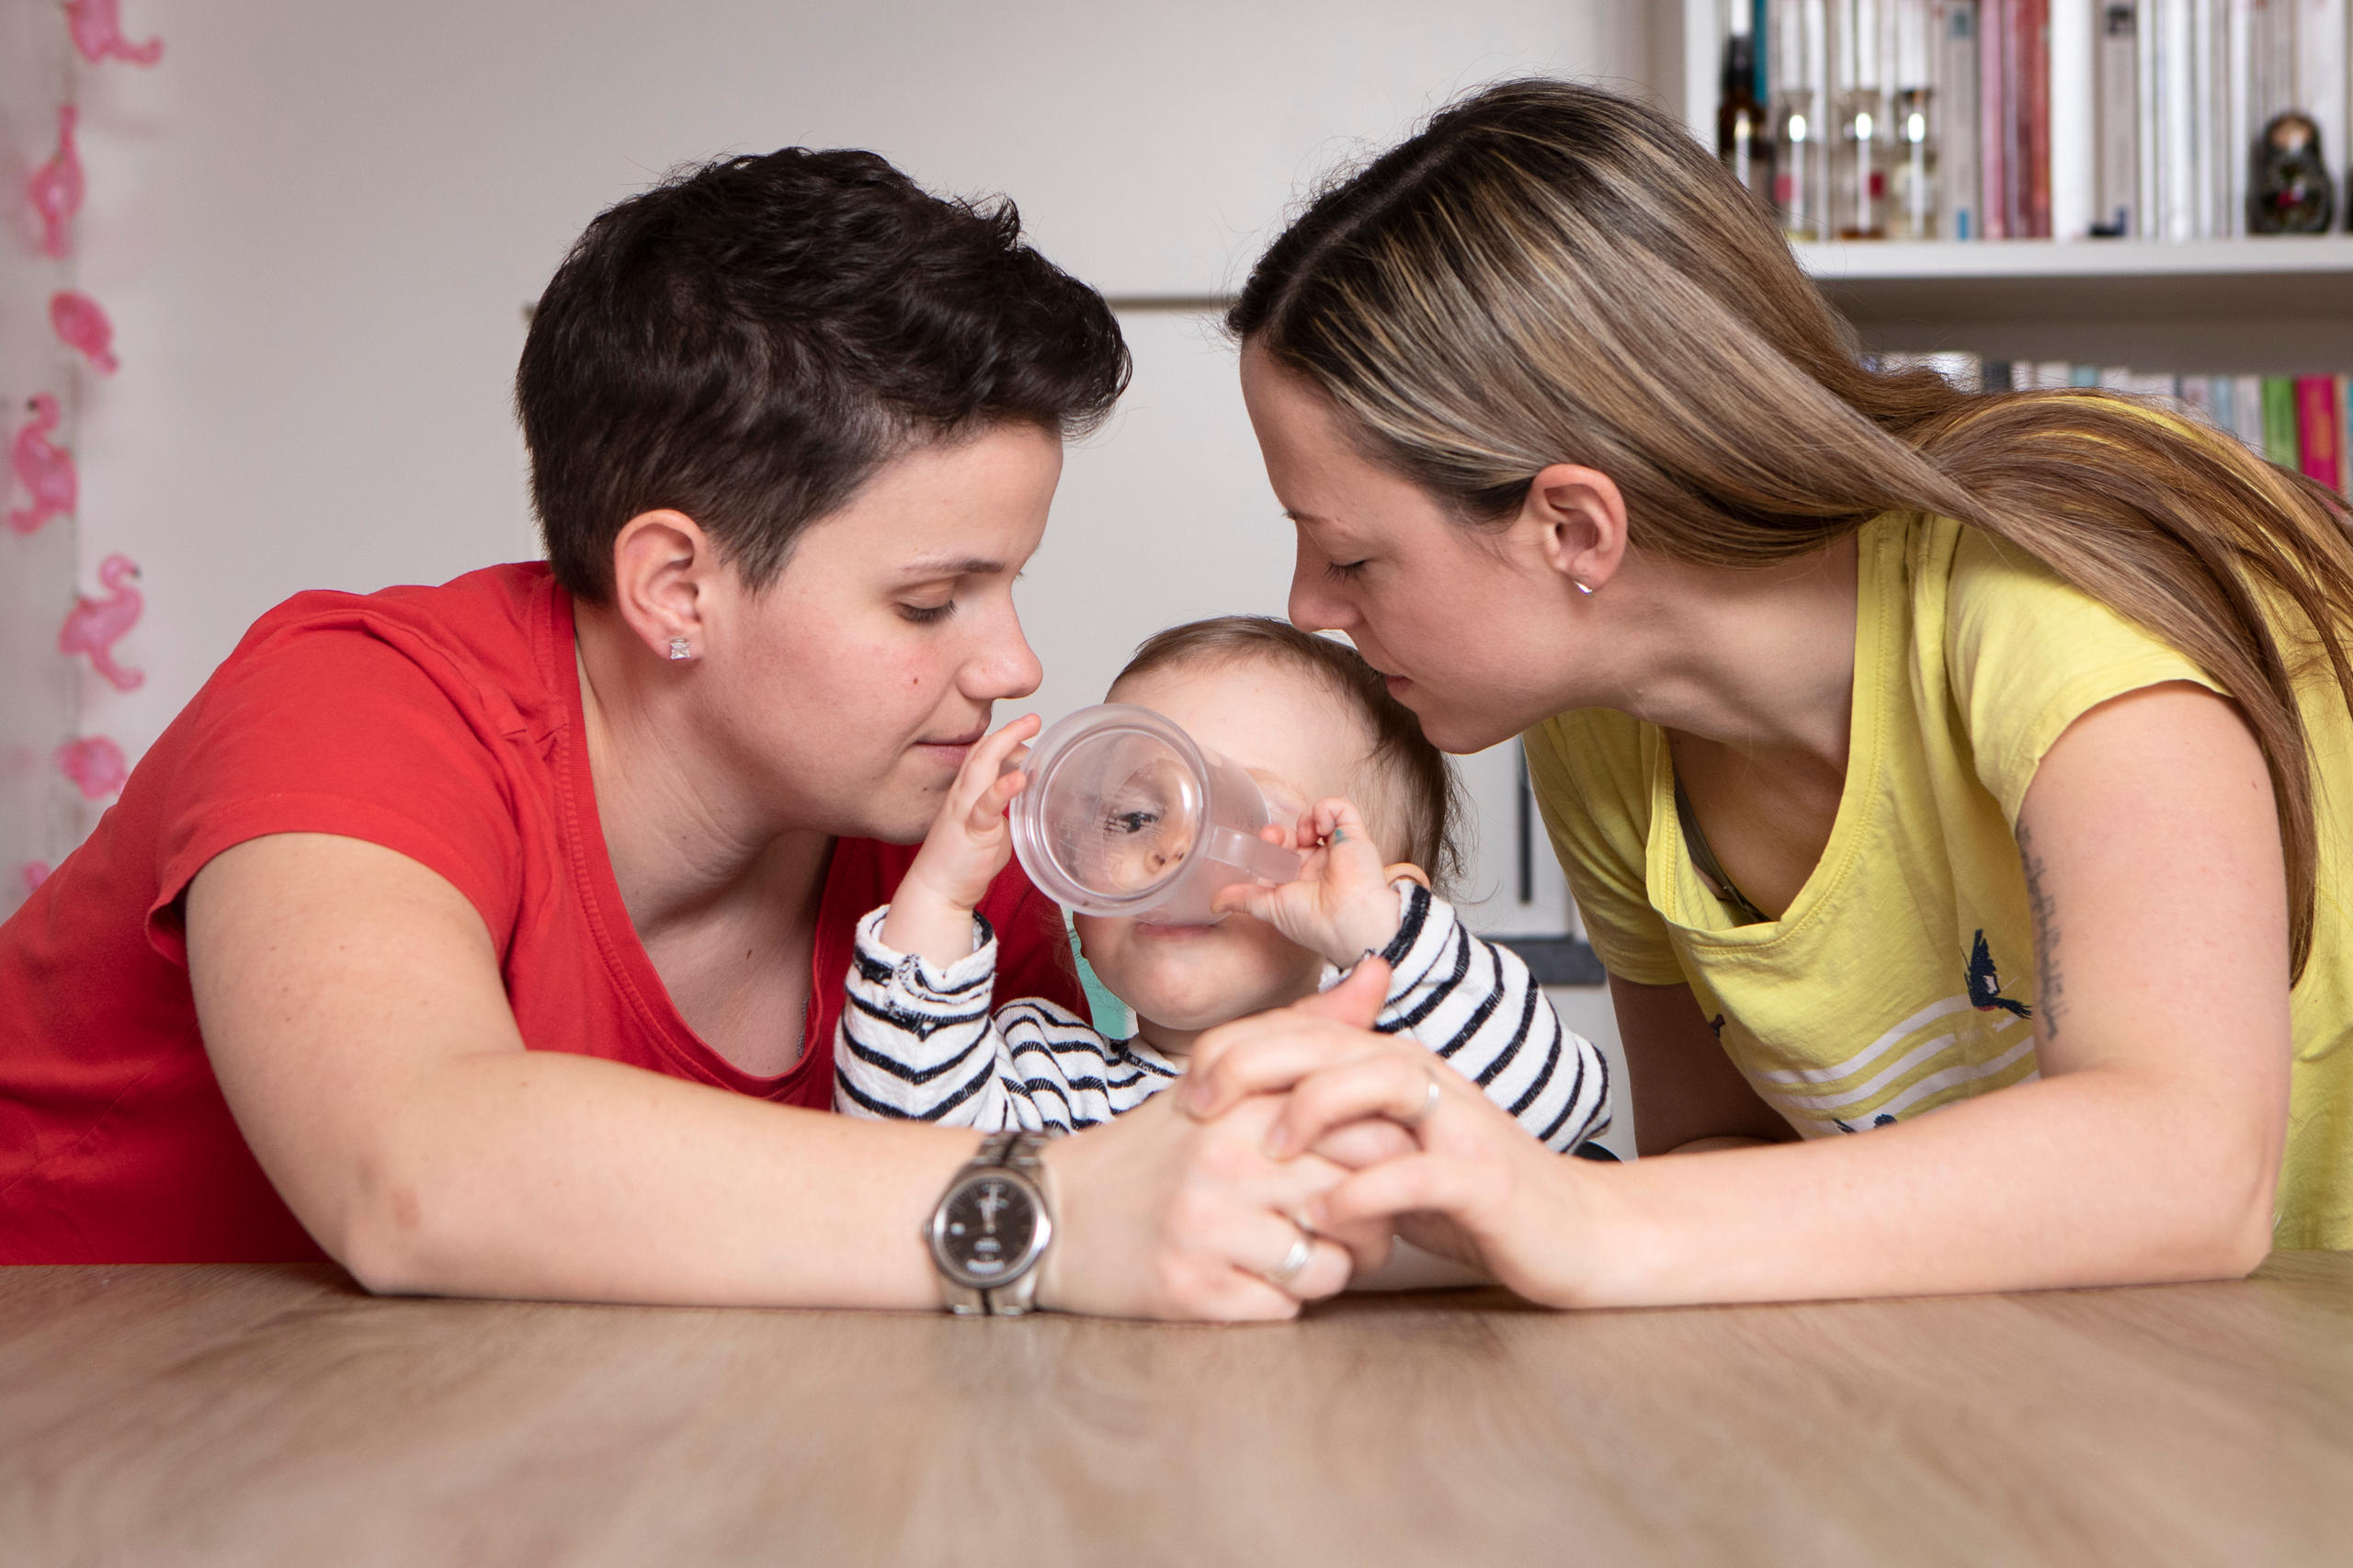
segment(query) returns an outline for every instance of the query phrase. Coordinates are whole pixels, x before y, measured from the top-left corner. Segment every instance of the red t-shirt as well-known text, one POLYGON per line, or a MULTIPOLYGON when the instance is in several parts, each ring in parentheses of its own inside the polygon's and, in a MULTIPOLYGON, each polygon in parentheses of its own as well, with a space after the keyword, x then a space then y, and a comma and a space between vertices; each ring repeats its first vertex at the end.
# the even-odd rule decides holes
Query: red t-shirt
MULTIPOLYGON (((209 859, 245 839, 289 831, 340 835, 386 846, 428 867, 469 897, 491 933, 522 1038, 531 1048, 584 1053, 790 1105, 830 1107, 832 1043, 858 917, 890 898, 915 849, 855 839, 836 842, 821 901, 803 1058, 779 1077, 756 1077, 728 1063, 682 1021, 632 927, 604 847, 584 740, 571 601, 540 564, 487 568, 441 586, 300 595, 263 618, 145 756, 94 834, 0 929, 0 1263, 276 1261, 324 1256, 274 1191, 240 1135, 211 1072, 193 1006, 177 901, 209 859)), ((1005 994, 1038 994, 1082 1007, 1058 913, 1011 865, 982 907, 1001 936, 1005 994)))

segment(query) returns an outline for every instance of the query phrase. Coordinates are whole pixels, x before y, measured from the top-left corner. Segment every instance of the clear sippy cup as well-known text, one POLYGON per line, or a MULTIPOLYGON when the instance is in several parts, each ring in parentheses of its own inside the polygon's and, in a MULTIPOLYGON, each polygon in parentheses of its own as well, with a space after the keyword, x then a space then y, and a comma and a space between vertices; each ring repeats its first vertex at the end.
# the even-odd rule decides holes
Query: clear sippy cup
POLYGON ((1263 793, 1243 767, 1199 746, 1182 728, 1155 711, 1128 704, 1104 704, 1078 710, 1046 730, 1023 761, 1030 781, 1011 807, 1015 851, 1033 882, 1050 897, 1081 914, 1146 918, 1167 925, 1215 923, 1211 901, 1221 888, 1254 879, 1283 883, 1297 878, 1302 858, 1257 836, 1271 816, 1263 793))

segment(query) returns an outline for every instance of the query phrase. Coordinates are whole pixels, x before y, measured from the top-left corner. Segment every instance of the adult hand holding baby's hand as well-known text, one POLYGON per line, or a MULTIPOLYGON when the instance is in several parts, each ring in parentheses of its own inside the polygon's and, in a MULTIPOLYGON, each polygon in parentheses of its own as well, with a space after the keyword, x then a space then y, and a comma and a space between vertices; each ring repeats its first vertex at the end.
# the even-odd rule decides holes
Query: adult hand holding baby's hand
POLYGON ((882 942, 898 952, 917 954, 938 965, 952 963, 972 952, 972 915, 1011 855, 1011 829, 1006 816, 1009 803, 1029 782, 1026 772, 1007 767, 1017 750, 1039 733, 1040 720, 1034 714, 1011 721, 971 747, 917 855, 902 880, 881 932, 882 942))
POLYGON ((1385 949, 1399 926, 1400 905, 1380 851, 1355 804, 1344 799, 1329 797, 1308 809, 1290 834, 1270 826, 1263 836, 1300 851, 1305 858, 1297 880, 1279 886, 1240 882, 1220 891, 1212 905, 1221 913, 1243 911, 1273 926, 1287 937, 1344 968, 1385 949))
MULTIPOLYGON (((1259 1319, 1295 1316, 1302 1302, 1337 1293, 1357 1268, 1376 1267, 1388 1255, 1390 1228, 1385 1221, 1309 1232, 1296 1219, 1312 1200, 1344 1182, 1352 1169, 1396 1151, 1357 1138, 1294 1158, 1274 1158, 1266 1150, 1268 1130, 1282 1107, 1275 1096, 1245 1100, 1211 1122, 1183 1114, 1181 1085, 1108 1124, 1050 1144, 1043 1154, 1058 1188, 1063 1244, 1049 1253, 1040 1299, 1054 1307, 1111 1314, 1172 1318, 1259 1319), (1293 1250, 1304 1244, 1303 1261, 1290 1268, 1293 1250)), ((1376 1015, 1385 992, 1385 967, 1376 961, 1336 988, 1260 1017, 1340 1030, 1358 1029, 1376 1015)))
MULTIPOLYGON (((1353 1168, 1394 1151, 1352 1138, 1352 1152, 1318 1150, 1292 1158, 1275 1158, 1267 1152, 1267 1133, 1283 1103, 1275 1096, 1245 1099, 1211 1121, 1186 1115, 1181 1085, 1110 1123, 1049 1144, 1043 1155, 1055 1178, 1063 1243, 1049 1253, 1040 1299, 1054 1307, 1111 1314, 1175 1318, 1256 1319, 1292 1316, 1302 1302, 1340 1291, 1355 1269, 1377 1267, 1389 1253, 1390 1226, 1384 1221, 1305 1231, 1296 1220, 1312 1200, 1345 1181, 1353 1168), (1295 1271, 1285 1272, 1293 1249, 1304 1242, 1306 1258, 1295 1271)), ((1375 961, 1333 990, 1245 1022, 1280 1021, 1283 1027, 1358 1031, 1376 1015, 1385 994, 1385 966, 1375 961)), ((1238 1023, 1203 1038, 1214 1056, 1213 1041, 1238 1023)), ((1199 1071, 1205 1060, 1196 1051, 1188 1074, 1199 1071)))
MULTIPOLYGON (((1469 1080, 1410 1037, 1381 1033, 1297 1009, 1282 1009, 1235 1021, 1205 1034, 1176 1096, 1188 1114, 1212 1122, 1278 1095, 1280 1109, 1267 1127, 1263 1153, 1277 1159, 1332 1157, 1356 1173, 1309 1203, 1302 1217, 1321 1232, 1351 1234, 1392 1228, 1420 1247, 1475 1267, 1531 1300, 1560 1305, 1583 1304, 1607 1290, 1598 1280, 1608 1250, 1596 1244, 1610 1218, 1609 1191, 1590 1164, 1552 1153, 1469 1080), (1338 1152, 1340 1139, 1365 1134, 1370 1121, 1406 1138, 1366 1160, 1338 1152)), ((1386 967, 1374 960, 1319 1001, 1357 986, 1373 994, 1372 971, 1385 983, 1386 967)))

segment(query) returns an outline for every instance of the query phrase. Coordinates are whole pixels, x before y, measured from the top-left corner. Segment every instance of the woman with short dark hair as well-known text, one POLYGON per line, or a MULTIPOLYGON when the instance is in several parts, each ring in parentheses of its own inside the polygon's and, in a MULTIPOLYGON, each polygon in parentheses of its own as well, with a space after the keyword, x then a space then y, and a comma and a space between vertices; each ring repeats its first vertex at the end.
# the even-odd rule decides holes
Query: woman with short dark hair
MULTIPOLYGON (((551 563, 491 567, 438 587, 300 596, 264 617, 142 761, 118 804, 0 935, 0 1262, 246 1261, 334 1256, 374 1290, 675 1301, 914 1305, 941 1301, 974 1189, 992 1225, 1029 1200, 1019 1267, 997 1256, 996 1301, 1170 1315, 1280 1315, 1341 1283, 1337 1262, 1277 1288, 1249 1272, 1233 1237, 1342 1175, 1261 1159, 1248 1117, 1211 1130, 1156 1112, 1036 1154, 933 1127, 858 1125, 823 1113, 854 921, 889 894, 995 702, 1031 692, 1040 677, 1009 595, 1045 524, 1066 437, 1100 419, 1124 387, 1129 359, 1105 302, 1023 244, 1015 210, 935 199, 870 153, 787 151, 695 169, 598 217, 558 271, 534 315, 517 392, 551 563)), ((1059 915, 1011 869, 984 904, 1021 988, 1079 1005, 1059 915)))

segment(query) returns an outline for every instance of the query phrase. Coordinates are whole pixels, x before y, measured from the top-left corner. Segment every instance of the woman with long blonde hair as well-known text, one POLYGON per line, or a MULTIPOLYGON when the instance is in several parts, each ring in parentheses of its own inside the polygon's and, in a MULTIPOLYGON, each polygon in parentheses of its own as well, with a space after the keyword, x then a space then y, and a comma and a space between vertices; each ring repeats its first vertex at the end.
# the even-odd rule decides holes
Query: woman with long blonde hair
POLYGON ((1367 1116, 1406 1123, 1420 1149, 1364 1169, 1306 1210, 1319 1226, 1387 1218, 1538 1300, 1570 1304, 1848 1296, 2200 1278, 2245 1274, 2275 1247, 2353 1247, 2353 546, 2338 498, 2166 408, 2092 391, 1970 394, 1926 372, 1875 374, 1766 215, 1671 119, 1598 89, 1531 80, 1482 91, 1316 199, 1261 258, 1229 320, 1269 476, 1299 535, 1292 619, 1349 635, 1445 749, 1467 753, 1524 733, 1541 810, 1614 992, 1643 1160, 1620 1167, 1552 1158, 1425 1053, 1329 1020, 1275 1016, 1230 1027, 1188 1097, 1207 1117, 1251 1092, 1289 1091, 1278 1150, 1367 1116))

